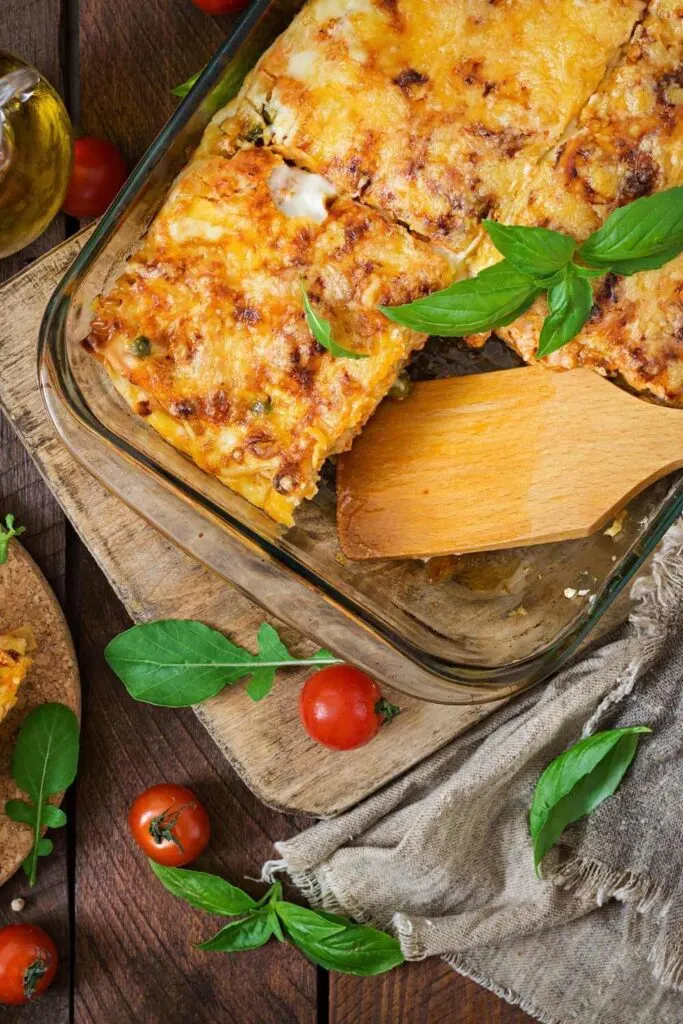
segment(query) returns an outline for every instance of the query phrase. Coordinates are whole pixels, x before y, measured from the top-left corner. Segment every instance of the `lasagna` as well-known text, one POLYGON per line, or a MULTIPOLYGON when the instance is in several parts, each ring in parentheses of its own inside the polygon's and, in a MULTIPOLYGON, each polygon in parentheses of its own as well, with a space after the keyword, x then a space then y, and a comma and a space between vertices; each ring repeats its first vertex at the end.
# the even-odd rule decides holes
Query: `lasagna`
MULTIPOLYGON (((347 448, 425 337, 387 320, 377 307, 405 304, 500 259, 481 229, 481 218, 554 227, 585 239, 616 205, 680 182, 683 93, 683 0, 326 0, 311 0, 249 74, 238 97, 216 115, 121 278, 97 301, 87 347, 102 361, 120 395, 162 436, 222 482, 284 525, 291 525, 297 504, 314 495, 323 461, 347 448), (323 345, 312 332, 302 300, 304 291, 338 347, 323 345)), ((683 257, 656 271, 618 280, 608 276, 595 283, 595 308, 581 336, 547 360, 557 367, 588 364, 675 403, 683 397, 683 257)), ((533 358, 545 309, 542 301, 500 335, 528 360, 533 358)))
MULTIPOLYGON (((505 223, 539 225, 566 232, 581 242, 596 229, 614 209, 648 193, 683 185, 683 4, 678 0, 654 0, 622 58, 588 102, 577 123, 541 161, 524 188, 500 206, 495 217, 505 223)), ((610 273, 594 282, 594 305, 588 322, 573 341, 544 360, 550 366, 563 369, 587 365, 605 374, 617 375, 637 391, 646 390, 670 404, 683 404, 683 255, 659 269, 620 278, 610 273)), ((495 332, 529 361, 533 359, 547 306, 543 297, 520 320, 495 332)), ((471 268, 473 272, 501 258, 489 242, 479 248, 471 268)))
POLYGON ((0 635, 0 722, 4 719, 17 702, 19 690, 25 680, 32 662, 30 655, 35 646, 32 630, 28 626, 17 629, 10 633, 0 635))

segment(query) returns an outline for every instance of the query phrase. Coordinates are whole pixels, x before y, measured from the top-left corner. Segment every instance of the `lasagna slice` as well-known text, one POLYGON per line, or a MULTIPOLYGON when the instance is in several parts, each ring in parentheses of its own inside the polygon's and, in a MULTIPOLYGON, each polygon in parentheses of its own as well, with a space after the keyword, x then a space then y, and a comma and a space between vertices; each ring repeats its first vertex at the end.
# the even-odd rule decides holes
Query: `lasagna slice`
POLYGON ((240 99, 215 118, 203 144, 228 154, 245 140, 261 139, 301 165, 327 177, 339 191, 388 212, 415 231, 463 256, 480 237, 479 220, 523 184, 532 169, 578 114, 628 40, 645 6, 643 0, 332 0, 311 0, 264 56, 246 82, 240 99))
POLYGON ((230 158, 215 154, 197 157, 180 176, 143 243, 110 293, 97 300, 88 346, 101 359, 120 393, 161 435, 228 486, 281 523, 291 525, 295 506, 315 493, 318 474, 327 457, 346 448, 389 389, 412 351, 427 338, 390 322, 376 308, 406 302, 445 285, 450 277, 448 261, 438 252, 377 211, 338 197, 324 178, 289 166, 280 155, 263 148, 247 147, 230 158), (333 355, 319 344, 309 329, 303 305, 302 283, 316 314, 330 322, 333 342, 361 358, 333 355))
POLYGON ((19 690, 26 677, 32 662, 29 654, 35 647, 33 632, 29 626, 21 627, 10 633, 0 635, 0 722, 4 719, 17 702, 19 690))
MULTIPOLYGON (((505 223, 540 225, 568 233, 580 241, 596 230, 612 210, 641 196, 683 184, 683 7, 680 0, 654 0, 626 53, 585 108, 575 129, 545 157, 523 191, 498 208, 496 218, 505 223)), ((594 304, 590 318, 576 339, 543 361, 558 369, 589 365, 604 374, 618 375, 636 390, 648 390, 658 398, 674 404, 683 405, 683 255, 659 269, 624 278, 609 274, 594 281, 594 304)), ((510 326, 495 331, 526 359, 533 360, 547 307, 544 297, 523 317, 510 326)), ((488 241, 478 252, 474 271, 501 258, 488 241)))

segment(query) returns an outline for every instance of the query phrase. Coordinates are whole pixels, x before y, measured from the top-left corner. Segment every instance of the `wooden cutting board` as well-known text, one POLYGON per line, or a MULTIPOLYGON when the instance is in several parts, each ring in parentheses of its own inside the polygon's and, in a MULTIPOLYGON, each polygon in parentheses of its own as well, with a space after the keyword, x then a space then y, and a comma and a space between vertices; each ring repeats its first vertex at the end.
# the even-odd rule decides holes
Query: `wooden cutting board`
MULTIPOLYGON (((257 627, 265 618, 261 608, 177 548, 112 495, 75 462, 56 435, 44 411, 36 379, 36 347, 41 318, 52 291, 88 237, 87 230, 53 250, 0 289, 0 404, 85 544, 89 548, 134 621, 164 617, 197 618, 224 631, 233 641, 253 649, 257 627)), ((234 768, 263 801, 279 809, 326 817, 340 813, 405 771, 493 711, 497 704, 462 707, 429 704, 386 690, 387 697, 402 708, 402 714, 366 747, 347 753, 333 752, 311 742, 299 724, 297 695, 307 672, 282 672, 270 697, 255 705, 240 684, 197 708, 198 716, 234 768)), ((288 646, 295 652, 311 652, 313 646, 276 621, 288 646)), ((608 621, 625 614, 623 601, 608 621)))
POLYGON ((49 586, 36 565, 19 543, 12 541, 8 559, 0 568, 0 634, 24 625, 31 625, 36 639, 36 650, 32 654, 33 663, 20 690, 17 704, 0 725, 0 886, 20 867, 31 848, 32 832, 28 826, 11 821, 2 811, 7 800, 22 796, 11 777, 11 755, 22 718, 33 708, 48 701, 56 701, 67 705, 80 715, 80 689, 77 663, 69 631, 61 609, 49 586))

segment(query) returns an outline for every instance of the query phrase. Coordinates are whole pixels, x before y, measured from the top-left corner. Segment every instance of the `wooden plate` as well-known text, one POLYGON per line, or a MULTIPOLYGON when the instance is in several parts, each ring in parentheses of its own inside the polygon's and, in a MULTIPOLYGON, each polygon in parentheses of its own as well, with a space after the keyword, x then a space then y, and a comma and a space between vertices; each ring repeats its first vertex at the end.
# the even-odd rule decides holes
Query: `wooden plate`
POLYGON ((32 833, 28 826, 10 821, 3 811, 7 799, 22 795, 13 782, 10 769, 13 746, 22 719, 34 706, 50 701, 65 703, 80 716, 80 689, 77 663, 69 631, 60 606, 41 572, 26 551, 14 540, 10 545, 9 560, 0 567, 0 634, 27 623, 32 627, 36 638, 37 648, 33 655, 33 665, 21 689, 18 703, 0 726, 0 885, 18 869, 30 850, 32 833))

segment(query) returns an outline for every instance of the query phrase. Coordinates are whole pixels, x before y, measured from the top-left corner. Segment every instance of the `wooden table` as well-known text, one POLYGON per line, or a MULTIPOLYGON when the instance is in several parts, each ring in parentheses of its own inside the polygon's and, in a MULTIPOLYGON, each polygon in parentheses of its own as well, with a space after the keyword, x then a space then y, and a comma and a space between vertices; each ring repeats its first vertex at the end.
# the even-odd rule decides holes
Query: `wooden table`
MULTIPOLYGON (((8 907, 15 894, 28 897, 22 919, 41 923, 53 934, 62 955, 57 981, 46 997, 22 1011, 5 1011, 3 1019, 64 1024, 68 1021, 177 1023, 230 1021, 263 1024, 338 1022, 473 1024, 517 1024, 530 1019, 436 961, 407 965, 375 980, 332 975, 317 969, 291 948, 272 943, 258 951, 237 955, 197 953, 189 945, 208 933, 207 921, 151 883, 148 868, 131 844, 125 826, 127 806, 139 791, 163 779, 193 784, 207 805, 214 825, 214 839, 203 865, 238 882, 272 856, 272 843, 309 823, 269 810, 250 793, 219 754, 191 712, 154 709, 132 702, 108 672, 101 652, 110 638, 129 624, 126 615, 8 427, 0 417, 0 512, 12 511, 28 529, 24 541, 49 578, 65 608, 81 663, 84 713, 79 781, 66 799, 69 827, 55 834, 55 855, 41 862, 38 890, 29 895, 21 873, 2 889, 0 921, 17 920, 8 907)), ((131 165, 139 158, 175 107, 169 89, 200 67, 223 39, 229 20, 206 17, 184 0, 0 0, 0 46, 34 63, 62 92, 80 132, 102 135, 120 146, 131 165)), ((0 265, 2 281, 79 226, 61 217, 35 245, 0 265)), ((254 882, 244 883, 253 893, 262 891, 254 882)))

